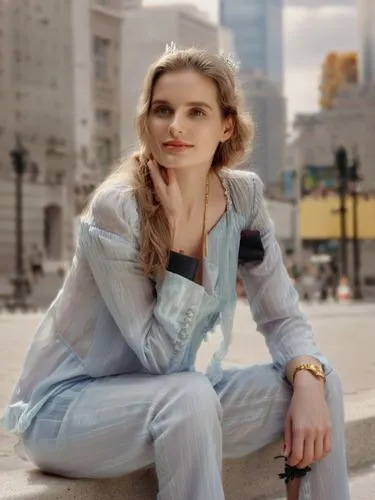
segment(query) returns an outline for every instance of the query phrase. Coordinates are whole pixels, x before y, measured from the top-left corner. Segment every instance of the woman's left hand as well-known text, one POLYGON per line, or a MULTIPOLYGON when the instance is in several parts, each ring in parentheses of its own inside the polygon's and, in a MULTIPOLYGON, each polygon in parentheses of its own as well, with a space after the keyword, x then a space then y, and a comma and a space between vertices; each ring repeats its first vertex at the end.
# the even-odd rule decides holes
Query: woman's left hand
POLYGON ((310 373, 300 371, 295 378, 294 390, 286 420, 284 432, 284 454, 288 459, 288 464, 302 469, 323 458, 331 451, 331 423, 329 409, 325 397, 324 382, 316 379, 310 373))

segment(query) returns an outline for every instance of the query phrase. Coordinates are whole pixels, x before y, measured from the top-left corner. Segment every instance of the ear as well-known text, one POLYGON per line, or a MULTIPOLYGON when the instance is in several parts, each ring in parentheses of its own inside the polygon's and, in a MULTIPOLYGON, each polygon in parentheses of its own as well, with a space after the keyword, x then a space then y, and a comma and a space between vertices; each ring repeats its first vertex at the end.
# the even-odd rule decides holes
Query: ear
POLYGON ((224 143, 225 142, 232 136, 234 130, 235 124, 233 116, 229 116, 224 119, 223 126, 223 131, 220 142, 224 143))

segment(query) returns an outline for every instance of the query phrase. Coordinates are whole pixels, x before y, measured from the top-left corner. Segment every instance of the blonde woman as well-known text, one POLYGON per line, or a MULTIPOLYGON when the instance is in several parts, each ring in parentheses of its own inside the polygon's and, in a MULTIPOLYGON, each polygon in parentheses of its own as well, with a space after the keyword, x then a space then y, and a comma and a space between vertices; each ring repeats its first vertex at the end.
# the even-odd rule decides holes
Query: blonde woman
POLYGON ((148 71, 140 103, 138 118, 139 152, 127 161, 98 188, 82 217, 78 242, 71 269, 62 288, 39 327, 4 418, 5 427, 19 435, 18 453, 45 471, 71 478, 106 478, 124 475, 137 469, 154 465, 157 473, 160 500, 224 500, 221 475, 222 457, 237 457, 252 453, 283 434, 288 464, 300 471, 312 464, 312 469, 301 482, 301 499, 348 500, 342 394, 339 378, 320 354, 308 323, 299 311, 298 299, 285 270, 263 197, 261 181, 256 174, 228 169, 239 163, 252 139, 252 123, 241 109, 233 66, 223 57, 193 49, 181 50, 169 49, 148 71), (273 364, 223 370, 220 364, 229 347, 236 300, 236 281, 238 262, 253 316, 270 349, 273 364), (206 335, 218 325, 223 340, 204 374, 194 370, 196 354, 206 335))

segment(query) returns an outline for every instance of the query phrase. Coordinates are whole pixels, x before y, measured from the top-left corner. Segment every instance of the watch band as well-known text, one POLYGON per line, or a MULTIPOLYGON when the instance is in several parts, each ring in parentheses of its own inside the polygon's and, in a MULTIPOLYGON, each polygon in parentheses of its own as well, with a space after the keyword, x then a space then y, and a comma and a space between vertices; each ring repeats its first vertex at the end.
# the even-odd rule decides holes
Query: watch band
POLYGON ((295 368, 293 374, 293 378, 292 376, 293 384, 296 374, 300 371, 304 370, 308 371, 313 374, 316 378, 322 379, 325 383, 326 377, 323 366, 318 364, 310 363, 299 363, 295 368))

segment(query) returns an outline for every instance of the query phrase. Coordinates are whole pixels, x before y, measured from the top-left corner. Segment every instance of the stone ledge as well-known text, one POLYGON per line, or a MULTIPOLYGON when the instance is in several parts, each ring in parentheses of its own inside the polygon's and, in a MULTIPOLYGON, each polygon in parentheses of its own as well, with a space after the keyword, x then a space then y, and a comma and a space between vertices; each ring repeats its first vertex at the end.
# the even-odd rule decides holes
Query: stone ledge
MULTIPOLYGON (((157 489, 156 478, 153 470, 138 471, 122 478, 106 480, 69 480, 46 475, 34 470, 19 470, 6 473, 0 473, 0 499, 5 500, 121 500, 155 500, 157 489)), ((282 466, 282 462, 273 460, 274 456, 280 453, 281 443, 277 442, 270 445, 256 453, 242 459, 225 461, 223 473, 227 500, 260 499, 267 499, 274 495, 283 493, 283 483, 276 477, 282 466)), ((349 469, 357 469, 375 460, 375 397, 365 399, 355 399, 346 403, 346 433, 349 469)))

